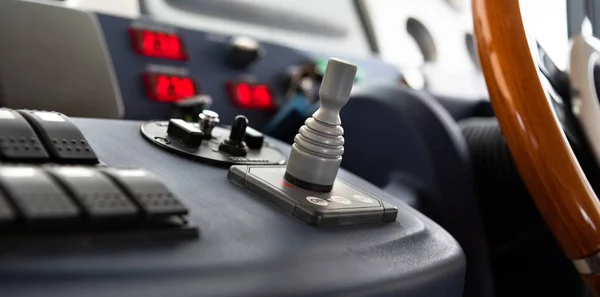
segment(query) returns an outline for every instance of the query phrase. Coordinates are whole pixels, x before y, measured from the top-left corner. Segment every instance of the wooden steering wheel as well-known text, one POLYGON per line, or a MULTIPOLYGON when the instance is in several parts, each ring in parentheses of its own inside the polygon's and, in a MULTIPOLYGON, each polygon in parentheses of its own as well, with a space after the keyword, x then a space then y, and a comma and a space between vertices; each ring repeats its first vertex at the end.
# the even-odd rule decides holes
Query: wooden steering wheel
POLYGON ((472 6, 475 35, 480 62, 486 81, 492 104, 509 148, 519 171, 539 211, 564 252, 572 261, 594 294, 600 297, 600 202, 584 173, 574 153, 569 144, 539 77, 538 66, 531 52, 531 39, 526 35, 518 0, 472 0, 472 6))

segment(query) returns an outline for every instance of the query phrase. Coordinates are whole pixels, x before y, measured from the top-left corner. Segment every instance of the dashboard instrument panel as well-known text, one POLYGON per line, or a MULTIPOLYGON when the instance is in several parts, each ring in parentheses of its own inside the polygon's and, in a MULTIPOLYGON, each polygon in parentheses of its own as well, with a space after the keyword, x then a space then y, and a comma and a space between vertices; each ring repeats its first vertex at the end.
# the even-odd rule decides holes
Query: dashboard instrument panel
POLYGON ((190 107, 199 96, 203 96, 202 104, 212 103, 211 108, 227 119, 239 114, 245 114, 254 128, 263 129, 279 109, 291 99, 290 86, 295 69, 304 69, 303 65, 314 65, 315 89, 327 58, 333 55, 352 60, 360 66, 359 81, 381 81, 396 82, 400 74, 396 67, 375 58, 358 59, 334 53, 313 52, 258 40, 248 36, 233 36, 189 29, 165 24, 146 17, 134 19, 82 11, 60 6, 21 1, 1 1, 0 6, 0 39, 11 41, 0 49, 0 102, 8 108, 41 108, 60 111, 71 116, 82 116, 144 120, 153 119, 167 119, 183 109, 192 114, 198 112, 190 107), (26 21, 16 15, 32 15, 26 21), (24 81, 36 81, 28 84, 24 81))

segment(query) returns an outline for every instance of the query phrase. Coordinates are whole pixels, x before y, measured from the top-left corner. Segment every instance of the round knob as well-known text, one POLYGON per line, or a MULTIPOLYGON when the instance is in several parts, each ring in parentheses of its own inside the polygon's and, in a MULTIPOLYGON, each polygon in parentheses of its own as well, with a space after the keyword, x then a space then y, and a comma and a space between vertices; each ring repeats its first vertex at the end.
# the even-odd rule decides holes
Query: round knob
POLYGON ((248 67, 262 57, 264 51, 260 46, 259 42, 249 37, 243 36, 239 36, 231 39, 229 46, 228 59, 229 64, 234 67, 239 68, 244 68, 248 67))
POLYGON ((218 113, 215 112, 210 110, 204 110, 199 115, 199 126, 200 130, 204 133, 204 138, 209 139, 212 137, 211 133, 213 129, 219 122, 219 117, 218 113))
POLYGON ((240 144, 243 142, 249 122, 247 118, 246 117, 242 115, 237 115, 239 116, 236 116, 233 122, 231 127, 231 131, 229 137, 229 142, 232 144, 240 144))

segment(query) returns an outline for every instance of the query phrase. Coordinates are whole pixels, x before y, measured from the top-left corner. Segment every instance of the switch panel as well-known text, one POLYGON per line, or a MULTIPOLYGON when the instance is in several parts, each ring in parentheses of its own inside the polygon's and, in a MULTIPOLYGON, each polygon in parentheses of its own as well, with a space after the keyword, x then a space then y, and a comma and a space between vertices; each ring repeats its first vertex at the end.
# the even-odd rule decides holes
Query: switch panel
POLYGON ((48 155, 39 139, 30 125, 18 112, 8 109, 0 108, 0 160, 13 161, 42 161, 50 159, 48 155))
POLYGON ((53 167, 47 168, 47 171, 57 179, 80 204, 83 208, 84 213, 92 219, 111 217, 132 218, 138 217, 138 208, 120 190, 110 179, 96 169, 89 167, 69 167, 53 167))
POLYGON ((13 242, 20 246, 22 240, 38 239, 54 241, 74 240, 78 242, 98 239, 103 241, 109 238, 134 241, 146 239, 154 240, 158 238, 197 238, 199 233, 198 228, 182 215, 189 211, 166 188, 162 183, 145 171, 136 169, 104 169, 94 167, 54 165, 44 166, 0 166, 0 242, 0 251, 9 242, 13 242))
POLYGON ((23 166, 2 166, 0 169, 0 188, 4 189, 9 199, 11 199, 20 213, 26 221, 51 220, 60 220, 75 219, 79 217, 79 211, 77 207, 74 203, 47 174, 40 169, 35 167, 23 166))
POLYGON ((102 170, 106 174, 122 188, 141 208, 146 216, 161 216, 182 215, 187 214, 188 210, 171 192, 168 188, 151 173, 137 169, 119 169, 110 168, 102 170))
POLYGON ((206 109, 201 116, 201 123, 185 123, 185 127, 177 127, 174 123, 184 124, 182 120, 173 119, 169 122, 163 121, 153 121, 145 123, 141 128, 141 133, 147 140, 161 148, 198 161, 214 165, 226 167, 237 164, 262 165, 285 164, 286 157, 277 146, 265 141, 263 134, 247 126, 248 122, 247 118, 243 117, 237 119, 231 128, 216 126, 219 121, 218 116, 213 112, 212 116, 217 116, 210 119, 205 118, 206 109), (202 141, 198 132, 205 133, 202 141))
POLYGON ((67 117, 61 113, 44 111, 26 110, 17 111, 28 121, 36 132, 43 143, 47 151, 55 162, 60 163, 93 164, 99 163, 94 152, 83 135, 74 123, 67 117))

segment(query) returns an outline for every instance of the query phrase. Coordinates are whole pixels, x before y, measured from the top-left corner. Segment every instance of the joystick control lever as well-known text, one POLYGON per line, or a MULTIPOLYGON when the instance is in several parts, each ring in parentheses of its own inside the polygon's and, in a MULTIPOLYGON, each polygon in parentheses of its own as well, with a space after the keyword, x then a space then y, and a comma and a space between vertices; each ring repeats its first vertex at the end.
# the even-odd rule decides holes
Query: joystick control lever
POLYGON ((350 93, 354 82, 357 69, 356 65, 337 59, 329 59, 319 93, 320 97, 320 108, 309 118, 305 122, 295 137, 285 174, 285 179, 290 183, 305 189, 321 192, 331 192, 341 163, 344 148, 343 130, 339 113, 342 107, 348 102, 350 93))
POLYGON ((239 115, 234 119, 231 127, 231 131, 229 137, 222 142, 219 147, 219 150, 226 152, 234 156, 246 156, 248 151, 248 147, 244 141, 245 136, 249 121, 245 116, 239 115))
POLYGON ((357 70, 357 66, 338 59, 329 59, 320 90, 320 107, 311 117, 307 119, 295 137, 287 165, 264 166, 258 165, 235 165, 230 167, 228 178, 234 183, 249 190, 281 207, 286 212, 310 224, 317 226, 334 226, 394 222, 398 213, 398 209, 366 191, 337 178, 344 150, 344 140, 339 113, 341 109, 348 101, 357 70))

